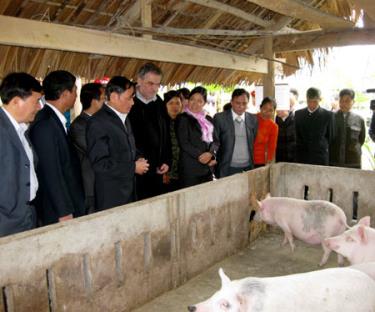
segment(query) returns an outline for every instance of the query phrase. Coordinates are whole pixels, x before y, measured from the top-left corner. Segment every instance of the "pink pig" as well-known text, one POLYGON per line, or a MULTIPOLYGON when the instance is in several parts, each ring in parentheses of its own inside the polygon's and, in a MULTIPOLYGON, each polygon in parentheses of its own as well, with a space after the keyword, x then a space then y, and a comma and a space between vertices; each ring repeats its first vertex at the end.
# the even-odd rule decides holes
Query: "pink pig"
POLYGON ((347 258, 351 264, 357 264, 366 262, 375 261, 375 229, 369 227, 370 225, 370 217, 366 216, 359 220, 359 222, 354 226, 340 235, 333 237, 327 238, 325 241, 327 247, 341 255, 347 258))
MULTIPOLYGON (((326 263, 332 250, 324 245, 324 240, 329 237, 341 234, 348 228, 346 220, 346 216, 342 209, 330 202, 321 200, 314 200, 308 201, 284 197, 268 197, 260 202, 258 200, 259 209, 258 209, 254 220, 261 220, 271 225, 277 225, 284 231, 284 238, 283 245, 289 242, 293 253, 295 246, 293 241, 294 237, 306 243, 316 245, 321 244, 324 251, 320 264, 321 267, 326 263)), ((343 257, 338 254, 338 261, 341 266, 343 263, 343 257)))

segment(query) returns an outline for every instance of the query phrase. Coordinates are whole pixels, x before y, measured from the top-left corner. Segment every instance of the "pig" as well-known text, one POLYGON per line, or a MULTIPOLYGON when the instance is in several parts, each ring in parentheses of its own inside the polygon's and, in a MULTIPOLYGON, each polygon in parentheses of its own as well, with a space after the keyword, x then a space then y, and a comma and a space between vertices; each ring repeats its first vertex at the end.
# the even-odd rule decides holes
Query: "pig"
MULTIPOLYGON (((277 225, 284 231, 284 237, 283 246, 289 242, 292 252, 295 250, 294 237, 306 243, 314 245, 321 244, 324 252, 319 265, 321 266, 325 265, 332 250, 324 245, 324 240, 329 237, 341 234, 348 228, 346 216, 342 209, 330 202, 321 200, 314 200, 308 201, 284 197, 271 197, 268 195, 262 202, 257 201, 258 207, 254 220, 261 220, 271 225, 277 225)), ((338 254, 338 264, 343 266, 344 260, 342 256, 338 254)))
POLYGON ((333 268, 317 271, 276 277, 260 278, 252 277, 231 281, 220 268, 219 272, 222 285, 220 290, 210 298, 203 302, 188 307, 188 312, 302 312, 339 312, 375 312, 375 281, 361 271, 349 268, 333 268))
POLYGON ((351 265, 350 268, 358 270, 365 273, 369 276, 375 281, 375 262, 364 262, 366 263, 354 264, 356 265, 351 265))
POLYGON ((375 261, 375 229, 370 228, 370 218, 371 217, 367 216, 360 219, 356 225, 352 227, 340 235, 333 237, 327 238, 325 241, 325 245, 330 249, 347 258, 351 264, 359 264, 361 263, 375 261))

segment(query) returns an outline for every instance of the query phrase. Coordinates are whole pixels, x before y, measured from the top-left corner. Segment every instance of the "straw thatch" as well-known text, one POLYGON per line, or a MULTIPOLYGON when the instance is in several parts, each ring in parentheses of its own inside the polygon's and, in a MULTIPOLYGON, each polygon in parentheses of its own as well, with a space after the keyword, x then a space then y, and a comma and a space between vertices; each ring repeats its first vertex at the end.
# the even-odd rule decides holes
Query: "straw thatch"
MULTIPOLYGON (((292 45, 305 33, 293 34, 297 32, 319 30, 313 35, 316 40, 322 35, 336 30, 324 24, 324 32, 320 31, 321 26, 314 21, 296 18, 293 14, 284 15, 279 13, 275 3, 275 11, 257 4, 264 1, 238 0, 205 1, 227 6, 230 10, 209 7, 201 0, 152 0, 151 26, 141 20, 140 0, 1 0, 0 5, 0 14, 9 16, 87 28, 139 37, 146 34, 151 35, 154 40, 166 41, 193 46, 204 47, 232 54, 250 57, 256 55, 262 57, 263 51, 263 40, 265 36, 274 35, 274 45, 275 57, 282 59, 284 74, 289 75, 298 68, 300 57, 312 63, 311 50, 300 50, 292 45), (211 31, 243 31, 242 35, 232 33, 216 35, 211 31), (198 34, 181 34, 181 29, 198 31, 198 34), (248 16, 253 17, 255 22, 249 21, 248 16), (292 51, 285 51, 289 44, 292 51), (249 14, 245 18, 242 13, 249 14), (278 53, 278 46, 282 52, 278 53)), ((42 78, 50 71, 58 68, 68 70, 87 79, 118 74, 134 78, 137 68, 147 60, 112 56, 7 45, 0 45, 0 78, 12 71, 25 71, 42 78)), ((187 81, 231 85, 242 80, 253 81, 262 78, 262 74, 235 70, 164 62, 154 62, 160 65, 164 73, 163 82, 171 84, 187 81)), ((299 2, 323 12, 355 23, 361 15, 361 1, 347 0, 289 0, 284 2, 299 2)), ((372 27, 373 12, 367 14, 365 10, 364 20, 372 27)), ((344 22, 342 28, 339 22, 340 29, 345 28, 344 22)), ((63 39, 69 41, 68 37, 63 39)))

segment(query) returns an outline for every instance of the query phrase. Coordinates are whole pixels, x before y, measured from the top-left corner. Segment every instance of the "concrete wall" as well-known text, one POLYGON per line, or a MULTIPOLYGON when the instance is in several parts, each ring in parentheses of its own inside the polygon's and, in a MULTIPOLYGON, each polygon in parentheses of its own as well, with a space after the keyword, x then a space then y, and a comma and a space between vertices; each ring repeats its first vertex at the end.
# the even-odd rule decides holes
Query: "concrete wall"
POLYGON ((357 219, 369 215, 372 219, 372 225, 375 226, 375 172, 362 170, 320 166, 313 166, 298 164, 281 163, 272 166, 270 174, 270 187, 272 196, 283 196, 304 199, 305 187, 308 187, 308 199, 315 199, 330 200, 343 209, 346 214, 349 224, 352 219, 355 206, 357 206, 357 219), (357 198, 357 204, 355 204, 355 198, 357 198))
POLYGON ((173 193, 77 219, 61 224, 54 225, 0 239, 0 312, 27 311, 128 311, 166 291, 180 285, 195 275, 203 271, 216 262, 245 247, 248 242, 249 189, 254 189, 260 196, 270 191, 269 178, 270 171, 268 167, 173 193))

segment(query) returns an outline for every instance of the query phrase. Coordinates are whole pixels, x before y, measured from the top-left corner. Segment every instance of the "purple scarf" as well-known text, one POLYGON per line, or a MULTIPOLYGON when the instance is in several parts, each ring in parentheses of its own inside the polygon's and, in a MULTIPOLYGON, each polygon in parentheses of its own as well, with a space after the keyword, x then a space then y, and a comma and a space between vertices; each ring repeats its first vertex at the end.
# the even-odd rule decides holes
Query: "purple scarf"
POLYGON ((211 143, 213 140, 213 126, 211 122, 206 119, 206 115, 204 111, 197 113, 191 112, 187 105, 184 109, 185 112, 195 118, 198 122, 201 128, 202 132, 202 139, 204 142, 211 143))

